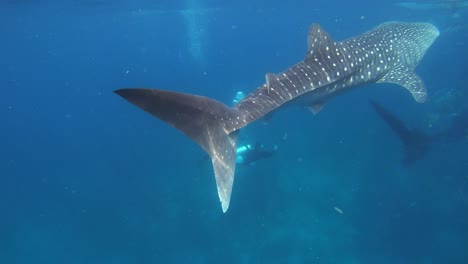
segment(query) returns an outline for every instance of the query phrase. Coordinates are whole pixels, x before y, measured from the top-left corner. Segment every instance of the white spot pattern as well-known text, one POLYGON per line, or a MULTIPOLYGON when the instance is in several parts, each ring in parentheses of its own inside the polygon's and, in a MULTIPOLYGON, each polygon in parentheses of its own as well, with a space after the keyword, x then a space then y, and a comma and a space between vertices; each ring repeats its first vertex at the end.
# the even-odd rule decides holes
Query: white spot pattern
MULTIPOLYGON (((335 92, 349 87, 380 80, 384 76, 400 65, 405 64, 411 69, 417 65, 427 49, 438 35, 437 30, 431 24, 417 23, 401 23, 395 22, 381 25, 373 30, 353 38, 340 42, 334 42, 327 33, 319 28, 315 28, 314 35, 309 38, 309 52, 308 58, 277 75, 276 81, 270 84, 271 94, 255 92, 249 95, 240 103, 236 107, 245 113, 245 122, 250 122, 265 114, 290 100, 309 92, 316 91, 320 93, 320 87, 325 87, 327 91, 335 92)), ((400 81, 404 81, 403 75, 399 77, 400 81)), ((389 79, 396 80, 392 75, 389 79)))

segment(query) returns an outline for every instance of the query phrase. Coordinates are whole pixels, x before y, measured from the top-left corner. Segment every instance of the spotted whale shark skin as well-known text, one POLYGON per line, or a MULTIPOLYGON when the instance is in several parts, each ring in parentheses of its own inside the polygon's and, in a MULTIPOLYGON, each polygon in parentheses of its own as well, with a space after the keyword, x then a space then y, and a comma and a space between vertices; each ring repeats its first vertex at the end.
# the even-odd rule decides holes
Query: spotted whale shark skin
POLYGON ((114 91, 126 100, 178 129, 197 143, 209 154, 214 170, 218 194, 223 212, 228 211, 235 172, 237 140, 238 131, 245 126, 291 102, 295 102, 306 105, 313 113, 318 113, 326 103, 340 93, 371 83, 394 83, 407 89, 417 102, 425 102, 427 93, 421 78, 413 71, 439 34, 438 28, 429 23, 388 22, 358 36, 341 41, 335 41, 319 24, 312 24, 308 34, 308 48, 305 59, 277 74, 267 73, 265 83, 252 92, 231 108, 220 102, 207 97, 156 89, 126 88, 114 91))

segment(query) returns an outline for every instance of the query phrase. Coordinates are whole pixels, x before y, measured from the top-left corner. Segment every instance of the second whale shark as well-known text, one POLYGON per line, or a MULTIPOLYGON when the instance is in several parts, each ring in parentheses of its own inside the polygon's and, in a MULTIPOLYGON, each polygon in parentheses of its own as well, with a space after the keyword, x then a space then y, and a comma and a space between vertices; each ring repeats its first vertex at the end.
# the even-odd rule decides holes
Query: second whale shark
POLYGON ((226 212, 229 206, 235 172, 237 139, 239 130, 245 126, 289 103, 294 102, 303 104, 316 114, 331 99, 342 92, 371 83, 394 83, 407 89, 417 102, 424 102, 428 94, 421 79, 414 71, 428 49, 439 35, 438 29, 430 23, 416 23, 388 22, 360 35, 341 41, 335 41, 319 24, 314 24, 310 27, 308 35, 308 48, 305 59, 277 74, 267 73, 265 83, 249 94, 231 108, 218 101, 206 97, 157 89, 119 89, 114 92, 128 101, 178 129, 200 145, 210 156, 214 170, 218 194, 223 212, 226 212))

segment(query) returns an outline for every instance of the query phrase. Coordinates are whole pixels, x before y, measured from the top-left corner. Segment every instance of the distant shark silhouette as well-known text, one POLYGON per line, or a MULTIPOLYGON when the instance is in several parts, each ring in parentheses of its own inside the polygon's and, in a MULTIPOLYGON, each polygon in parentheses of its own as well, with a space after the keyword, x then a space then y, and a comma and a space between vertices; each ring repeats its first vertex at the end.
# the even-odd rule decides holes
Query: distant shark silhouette
POLYGON ((403 145, 405 155, 402 161, 404 165, 409 165, 413 163, 417 160, 421 158, 426 154, 430 147, 432 143, 432 138, 421 131, 417 130, 412 130, 407 127, 402 120, 399 119, 391 113, 381 105, 371 99, 370 102, 374 109, 378 114, 387 124, 398 136, 403 145))
POLYGON ((240 129, 284 105, 294 102, 304 104, 316 114, 331 99, 342 92, 371 83, 394 83, 402 86, 409 91, 417 102, 425 101, 427 94, 423 83, 413 70, 418 64, 427 50, 439 35, 438 29, 429 23, 412 23, 390 22, 381 25, 366 33, 346 40, 337 42, 332 39, 326 31, 317 24, 311 26, 308 35, 308 50, 305 59, 278 74, 266 73, 266 82, 231 108, 215 100, 205 97, 169 91, 152 89, 121 89, 114 92, 149 113, 175 127, 199 144, 211 157, 215 175, 218 194, 223 212, 226 212, 229 206, 235 171, 237 138, 240 129))
POLYGON ((424 156, 434 145, 458 141, 468 139, 468 110, 466 110, 457 115, 448 128, 443 130, 438 133, 431 135, 427 134, 422 131, 414 129, 410 129, 405 125, 403 121, 398 118, 380 104, 372 100, 369 100, 374 109, 377 113, 398 136, 403 145, 405 155, 402 161, 404 165, 410 165, 424 156))

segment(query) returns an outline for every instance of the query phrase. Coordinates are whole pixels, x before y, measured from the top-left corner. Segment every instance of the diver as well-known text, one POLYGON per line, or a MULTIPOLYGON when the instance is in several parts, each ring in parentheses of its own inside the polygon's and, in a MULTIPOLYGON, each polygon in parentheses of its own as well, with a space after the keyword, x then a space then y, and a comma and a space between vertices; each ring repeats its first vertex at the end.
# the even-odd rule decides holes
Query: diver
POLYGON ((237 153, 236 162, 237 164, 250 165, 250 166, 255 165, 256 161, 272 157, 275 152, 276 152, 277 148, 276 145, 274 148, 270 149, 265 148, 264 146, 260 144, 256 144, 255 146, 249 145, 251 144, 247 144, 237 148, 237 153))
MULTIPOLYGON (((254 165, 256 161, 268 158, 272 156, 277 149, 277 146, 271 149, 267 149, 264 145, 258 143, 254 145, 248 144, 242 144, 237 148, 237 152, 236 163, 246 165, 254 165)), ((245 95, 242 91, 238 91, 232 101, 232 105, 234 105, 241 101, 245 96, 245 95)))
MULTIPOLYGON (((253 145, 246 143, 241 143, 246 140, 239 140, 239 144, 237 148, 236 161, 237 164, 247 165, 250 166, 255 165, 257 161, 268 158, 272 157, 278 148, 276 145, 272 148, 267 148, 262 144, 256 143, 258 144, 253 145)), ((232 101, 232 105, 235 105, 245 97, 245 95, 242 91, 238 91, 232 101)), ((208 155, 199 161, 203 161, 209 158, 208 155)))
MULTIPOLYGON (((237 147, 236 162, 238 164, 250 166, 255 165, 257 161, 268 158, 272 157, 278 149, 276 145, 272 148, 266 148, 264 145, 258 144, 252 146, 251 144, 245 144, 237 147)), ((204 155, 199 161, 200 163, 210 159, 208 155, 204 155)))
POLYGON ((245 98, 245 94, 241 91, 238 91, 235 96, 232 102, 232 105, 234 105, 238 103, 240 101, 245 98))

